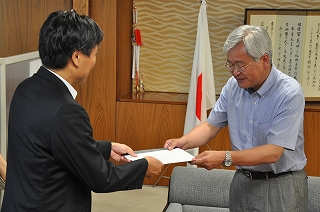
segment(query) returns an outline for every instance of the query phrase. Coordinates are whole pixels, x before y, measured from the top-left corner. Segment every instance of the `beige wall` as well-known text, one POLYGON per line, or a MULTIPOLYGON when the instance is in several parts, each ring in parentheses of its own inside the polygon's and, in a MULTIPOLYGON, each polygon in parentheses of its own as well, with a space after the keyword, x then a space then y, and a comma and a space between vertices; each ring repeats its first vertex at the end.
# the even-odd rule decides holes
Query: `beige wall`
MULTIPOLYGON (((195 0, 134 0, 136 6, 138 11, 138 22, 137 26, 141 29, 144 44, 141 48, 140 63, 140 70, 145 76, 145 88, 149 91, 175 92, 188 93, 190 76, 192 64, 196 34, 197 22, 200 6, 199 2, 195 0)), ((231 76, 224 66, 226 58, 222 51, 223 44, 228 34, 235 28, 244 23, 245 8, 261 8, 284 9, 319 9, 319 2, 312 0, 278 0, 260 1, 244 0, 240 1, 236 0, 226 1, 207 0, 207 11, 213 64, 215 79, 216 92, 220 93, 222 86, 226 83, 227 79, 231 76)))

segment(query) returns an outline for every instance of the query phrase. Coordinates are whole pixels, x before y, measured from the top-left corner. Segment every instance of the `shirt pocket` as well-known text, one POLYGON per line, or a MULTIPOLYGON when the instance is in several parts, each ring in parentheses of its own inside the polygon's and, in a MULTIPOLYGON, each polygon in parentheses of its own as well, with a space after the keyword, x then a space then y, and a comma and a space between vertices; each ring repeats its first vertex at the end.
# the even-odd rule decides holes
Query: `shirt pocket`
POLYGON ((271 127, 272 123, 270 122, 265 123, 257 122, 254 127, 254 131, 256 146, 258 146, 262 145, 267 144, 268 137, 271 132, 271 127))

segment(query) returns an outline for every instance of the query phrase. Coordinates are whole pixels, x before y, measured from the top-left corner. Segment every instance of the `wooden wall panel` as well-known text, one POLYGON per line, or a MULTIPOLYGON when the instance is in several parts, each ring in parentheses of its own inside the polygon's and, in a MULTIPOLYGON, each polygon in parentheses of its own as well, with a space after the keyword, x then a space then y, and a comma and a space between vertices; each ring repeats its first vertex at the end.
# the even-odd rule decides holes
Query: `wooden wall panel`
POLYGON ((144 103, 118 102, 117 121, 116 126, 117 130, 116 137, 117 142, 124 143, 136 150, 159 148, 163 147, 165 140, 176 137, 181 137, 183 133, 184 120, 186 109, 186 105, 176 105, 164 104, 144 103))
POLYGON ((106 1, 102 0, 96 0, 94 1, 90 1, 90 8, 89 15, 97 22, 104 32, 104 38, 100 45, 99 51, 96 64, 86 82, 83 84, 75 86, 78 91, 77 101, 84 106, 88 113, 90 118, 94 133, 94 139, 115 141, 115 126, 116 104, 116 40, 117 42, 116 33, 116 23, 117 15, 116 11, 117 5, 117 0, 110 0, 106 1))
MULTIPOLYGON (((184 121, 186 110, 186 105, 178 105, 162 104, 148 103, 126 102, 117 102, 117 106, 116 137, 117 142, 126 144, 134 150, 152 149, 157 148, 162 148, 166 140, 170 138, 180 137, 183 135, 184 121)), ((174 166, 179 165, 185 165, 186 163, 172 164, 165 173, 164 176, 170 176, 174 166)), ((159 177, 145 178, 145 184, 154 184, 159 177)), ((162 178, 157 185, 168 185, 168 179, 162 178)))
POLYGON ((225 128, 222 128, 215 138, 208 142, 207 145, 202 146, 199 148, 199 152, 202 152, 208 150, 230 150, 231 148, 229 136, 229 132, 228 127, 223 127, 225 128))
POLYGON ((117 74, 117 100, 126 94, 131 90, 131 84, 132 82, 131 78, 132 56, 132 42, 131 42, 133 22, 132 20, 133 0, 127 0, 123 1, 118 1, 117 10, 118 15, 117 16, 117 74))
POLYGON ((22 0, 0 0, 0 21, 1 25, 0 36, 0 57, 4 57, 30 52, 38 50, 38 36, 40 28, 43 23, 50 13, 56 10, 70 10, 72 7, 72 0, 57 0, 53 1, 47 0, 42 1, 36 0, 20 1, 22 0))
POLYGON ((320 171, 319 167, 320 159, 320 111, 316 112, 314 111, 310 112, 306 111, 305 114, 304 125, 305 147, 305 153, 307 157, 307 163, 306 168, 305 168, 308 175, 316 176, 320 176, 320 171))

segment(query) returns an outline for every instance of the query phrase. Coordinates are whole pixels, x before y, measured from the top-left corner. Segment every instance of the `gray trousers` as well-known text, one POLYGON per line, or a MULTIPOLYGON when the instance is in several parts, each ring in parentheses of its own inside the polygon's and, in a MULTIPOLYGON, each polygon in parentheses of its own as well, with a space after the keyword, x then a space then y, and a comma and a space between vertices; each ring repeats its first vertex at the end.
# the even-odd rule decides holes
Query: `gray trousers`
POLYGON ((294 172, 291 174, 284 175, 266 180, 251 179, 247 177, 238 170, 237 170, 232 181, 230 189, 229 199, 230 211, 233 212, 301 212, 307 212, 308 198, 308 187, 306 174, 304 170, 294 172))

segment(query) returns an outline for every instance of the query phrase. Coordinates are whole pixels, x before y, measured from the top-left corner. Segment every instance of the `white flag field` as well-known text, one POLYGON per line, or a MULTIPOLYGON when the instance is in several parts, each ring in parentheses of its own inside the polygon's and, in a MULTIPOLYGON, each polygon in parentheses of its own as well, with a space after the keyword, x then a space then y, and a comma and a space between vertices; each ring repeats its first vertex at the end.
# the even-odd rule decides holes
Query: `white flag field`
MULTIPOLYGON (((201 3, 198 21, 197 34, 195 47, 189 91, 187 107, 184 129, 184 135, 190 132, 194 127, 207 120, 207 110, 213 107, 216 101, 215 90, 214 78, 211 53, 210 42, 206 9, 207 5, 205 0, 202 0, 201 3)), ((199 148, 194 148, 188 152, 195 156, 199 153, 199 148)))

